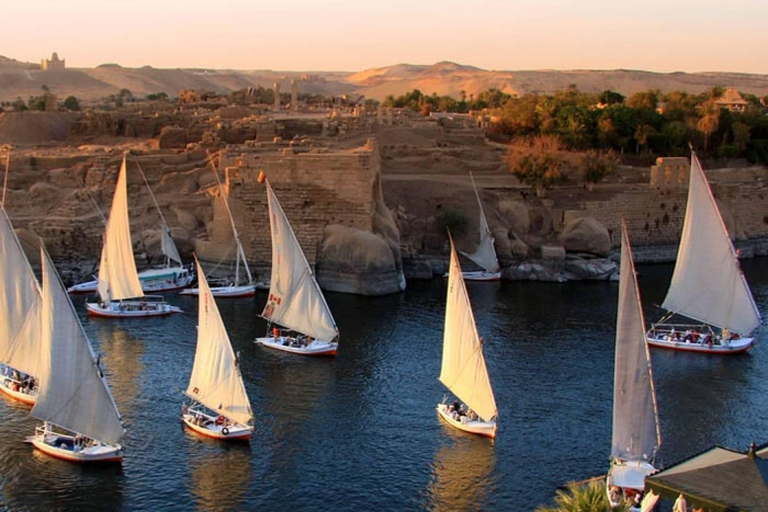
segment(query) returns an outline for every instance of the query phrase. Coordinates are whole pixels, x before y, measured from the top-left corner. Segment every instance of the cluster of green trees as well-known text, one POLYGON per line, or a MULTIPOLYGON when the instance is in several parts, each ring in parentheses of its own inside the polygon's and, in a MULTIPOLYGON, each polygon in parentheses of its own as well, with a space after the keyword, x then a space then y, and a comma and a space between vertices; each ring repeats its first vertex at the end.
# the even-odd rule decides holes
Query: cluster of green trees
POLYGON ((575 150, 596 149, 611 149, 623 153, 643 153, 659 155, 687 155, 689 142, 710 156, 727 157, 745 157, 754 162, 768 163, 768 110, 755 95, 742 94, 748 104, 744 112, 732 112, 718 106, 717 102, 725 90, 717 86, 699 95, 678 91, 663 94, 657 90, 639 92, 627 98, 613 91, 605 91, 600 94, 581 93, 574 85, 565 90, 551 95, 532 94, 508 100, 499 112, 499 121, 494 128, 496 135, 507 139, 540 135, 556 135, 566 148, 575 150))
MULTIPOLYGON (((5 101, 0 104, 0 112, 7 110, 12 111, 24 111, 28 110, 37 111, 45 111, 46 97, 50 90, 45 84, 41 88, 44 92, 39 95, 31 95, 26 103, 20 96, 15 101, 5 101)), ((81 111, 79 100, 74 96, 68 96, 60 105, 71 111, 81 111)))
POLYGON ((495 121, 489 128, 489 136, 500 141, 547 135, 556 136, 566 150, 613 150, 627 158, 638 155, 635 161, 650 162, 657 155, 687 155, 690 142, 707 156, 726 157, 744 157, 754 163, 768 163, 768 110, 754 94, 741 94, 748 103, 744 112, 733 112, 719 107, 717 103, 725 91, 722 87, 714 87, 700 95, 679 91, 661 93, 658 89, 638 92, 628 97, 609 89, 598 94, 580 92, 574 84, 565 90, 550 94, 529 94, 515 98, 494 88, 468 98, 462 93, 460 99, 434 94, 427 96, 417 89, 398 97, 388 96, 381 105, 385 107, 404 108, 427 115, 433 111, 462 113, 471 110, 492 109, 495 121))
POLYGON ((458 100, 450 96, 439 96, 435 93, 429 96, 416 89, 403 95, 395 97, 389 94, 382 103, 383 107, 403 108, 426 115, 432 112, 445 112, 466 113, 471 110, 498 109, 511 100, 512 96, 497 89, 492 88, 478 94, 476 99, 472 93, 468 96, 464 91, 460 91, 460 96, 458 100))

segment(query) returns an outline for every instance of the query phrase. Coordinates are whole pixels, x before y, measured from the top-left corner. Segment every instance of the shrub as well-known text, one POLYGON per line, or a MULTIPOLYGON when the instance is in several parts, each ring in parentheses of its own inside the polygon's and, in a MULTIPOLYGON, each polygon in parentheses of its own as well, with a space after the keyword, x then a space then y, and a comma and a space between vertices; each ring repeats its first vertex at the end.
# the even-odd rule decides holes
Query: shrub
POLYGON ((465 215, 459 210, 453 208, 449 208, 436 217, 442 233, 445 233, 447 229, 454 236, 461 236, 466 230, 468 221, 465 215))

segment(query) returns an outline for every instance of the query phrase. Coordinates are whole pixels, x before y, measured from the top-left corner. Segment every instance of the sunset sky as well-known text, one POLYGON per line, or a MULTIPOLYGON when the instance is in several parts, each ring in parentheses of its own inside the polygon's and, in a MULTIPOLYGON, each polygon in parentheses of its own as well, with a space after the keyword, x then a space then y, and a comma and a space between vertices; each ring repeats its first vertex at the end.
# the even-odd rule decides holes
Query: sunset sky
POLYGON ((729 71, 768 73, 768 29, 768 1, 662 0, 629 1, 587 0, 544 0, 524 2, 517 0, 435 1, 389 0, 385 2, 334 0, 323 2, 308 0, 222 0, 218 1, 136 0, 127 3, 97 0, 11 0, 3 1, 0 55, 34 63, 56 51, 72 67, 93 67, 103 63, 117 63, 126 67, 187 67, 298 70, 358 70, 400 63, 429 64, 445 60, 496 70, 547 69, 640 69, 656 71, 729 71))

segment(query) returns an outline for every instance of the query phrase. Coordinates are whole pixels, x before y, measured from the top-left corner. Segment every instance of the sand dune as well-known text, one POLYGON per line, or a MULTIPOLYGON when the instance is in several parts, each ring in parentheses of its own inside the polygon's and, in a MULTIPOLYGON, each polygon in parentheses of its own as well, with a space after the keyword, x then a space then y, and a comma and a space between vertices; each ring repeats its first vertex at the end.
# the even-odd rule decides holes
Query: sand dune
POLYGON ((61 98, 72 95, 86 101, 96 101, 126 88, 139 97, 152 93, 164 92, 173 97, 182 89, 196 89, 224 93, 242 88, 259 86, 271 88, 274 82, 280 82, 282 93, 290 93, 290 79, 296 79, 300 92, 326 95, 357 94, 380 100, 389 95, 399 95, 417 88, 426 94, 450 95, 458 98, 463 90, 469 96, 491 88, 496 88, 511 94, 550 93, 575 84, 584 92, 598 92, 609 89, 630 95, 636 92, 656 88, 662 91, 683 90, 694 93, 702 92, 713 86, 733 86, 741 91, 762 96, 768 95, 768 75, 733 73, 658 73, 634 70, 537 70, 505 71, 485 70, 472 66, 446 62, 429 65, 400 64, 354 72, 299 72, 259 70, 158 69, 147 66, 140 68, 125 68, 115 65, 104 65, 94 68, 76 68, 59 71, 42 71, 35 65, 0 56, 0 102, 40 94, 43 84, 61 98))

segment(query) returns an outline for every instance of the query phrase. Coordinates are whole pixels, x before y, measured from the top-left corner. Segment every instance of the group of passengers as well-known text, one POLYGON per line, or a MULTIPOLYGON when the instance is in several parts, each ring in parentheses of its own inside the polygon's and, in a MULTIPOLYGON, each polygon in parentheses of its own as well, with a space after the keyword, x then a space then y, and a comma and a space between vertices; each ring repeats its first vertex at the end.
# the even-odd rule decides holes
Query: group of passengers
POLYGON ((448 405, 447 410, 448 414, 453 420, 458 421, 462 421, 462 418, 465 417, 470 421, 477 421, 478 417, 476 413, 467 406, 461 403, 457 400, 455 400, 452 405, 448 405))
MULTIPOLYGON (((295 348, 305 348, 309 346, 314 340, 311 336, 307 336, 299 333, 294 337, 288 336, 284 336, 282 342, 282 346, 289 346, 295 348)), ((276 326, 272 330, 272 334, 276 341, 281 337, 281 331, 276 326)))
POLYGON ((673 326, 669 331, 657 330, 652 328, 649 332, 649 337, 656 340, 688 343, 706 345, 710 347, 714 345, 727 345, 733 340, 739 339, 739 335, 726 329, 722 329, 721 334, 718 336, 711 332, 700 332, 695 329, 688 329, 684 332, 676 331, 673 326))
POLYGON ((14 369, 11 372, 6 366, 6 371, 3 373, 6 375, 5 382, 5 386, 13 390, 14 391, 29 394, 36 388, 37 382, 35 378, 29 375, 22 375, 19 371, 14 369))
POLYGON ((613 506, 618 506, 622 501, 622 490, 624 501, 629 503, 633 507, 640 507, 644 495, 644 491, 631 488, 623 488, 613 485, 609 491, 609 498, 613 506))

